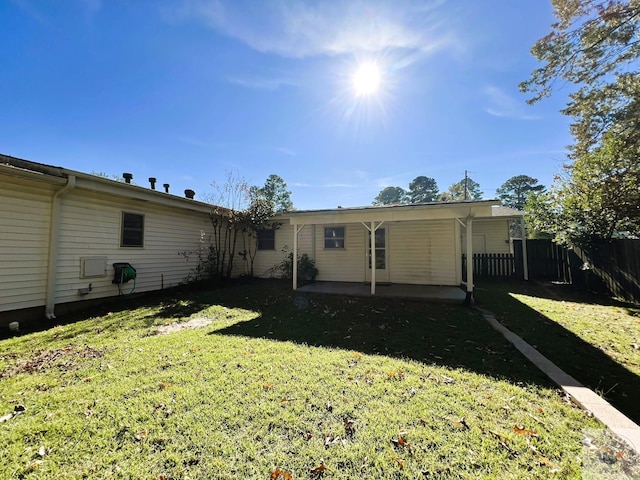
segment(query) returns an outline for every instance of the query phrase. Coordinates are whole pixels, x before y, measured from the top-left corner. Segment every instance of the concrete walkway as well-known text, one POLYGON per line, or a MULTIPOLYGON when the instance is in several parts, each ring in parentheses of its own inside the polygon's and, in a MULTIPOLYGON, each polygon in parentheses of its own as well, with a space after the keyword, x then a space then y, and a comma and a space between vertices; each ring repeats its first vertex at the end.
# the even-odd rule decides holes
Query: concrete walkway
POLYGON ((562 389, 573 401, 584 409, 592 413, 596 418, 613 432, 627 442, 636 453, 640 454, 640 427, 602 398, 566 373, 517 335, 509 330, 496 320, 492 313, 484 309, 477 307, 487 321, 497 330, 526 357, 552 380, 559 385, 562 389))

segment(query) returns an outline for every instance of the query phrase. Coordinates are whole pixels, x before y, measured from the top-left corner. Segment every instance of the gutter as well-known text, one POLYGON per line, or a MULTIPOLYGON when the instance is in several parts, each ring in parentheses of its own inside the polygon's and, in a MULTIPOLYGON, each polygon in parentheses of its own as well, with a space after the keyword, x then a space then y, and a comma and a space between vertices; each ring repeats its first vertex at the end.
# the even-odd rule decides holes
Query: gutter
POLYGON ((69 175, 65 186, 54 194, 52 198, 50 221, 49 246, 47 274, 47 282, 45 302, 45 317, 50 320, 56 318, 54 312, 55 307, 56 289, 58 251, 59 239, 59 220, 61 209, 61 197, 74 188, 76 183, 76 175, 69 175))

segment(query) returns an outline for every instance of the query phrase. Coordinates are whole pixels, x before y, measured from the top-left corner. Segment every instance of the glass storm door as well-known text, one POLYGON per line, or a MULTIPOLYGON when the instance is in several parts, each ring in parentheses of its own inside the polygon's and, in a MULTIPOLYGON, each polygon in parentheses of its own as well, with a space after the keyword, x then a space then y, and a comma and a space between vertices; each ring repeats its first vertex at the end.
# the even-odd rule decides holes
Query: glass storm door
MULTIPOLYGON (((376 273, 376 283, 384 283, 389 282, 387 247, 387 228, 381 227, 375 231, 375 240, 374 253, 376 273)), ((366 232, 367 238, 366 243, 368 247, 367 252, 367 258, 366 281, 371 282, 371 261, 372 257, 371 248, 371 235, 369 231, 366 232)))

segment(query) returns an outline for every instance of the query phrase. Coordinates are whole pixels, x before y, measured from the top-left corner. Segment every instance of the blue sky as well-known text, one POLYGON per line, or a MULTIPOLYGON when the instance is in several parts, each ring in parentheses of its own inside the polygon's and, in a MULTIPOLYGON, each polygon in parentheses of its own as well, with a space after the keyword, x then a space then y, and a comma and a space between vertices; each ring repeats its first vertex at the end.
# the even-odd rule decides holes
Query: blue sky
POLYGON ((535 41, 549 32, 553 12, 548 0, 314 1, 294 0, 5 0, 0 3, 2 38, 0 42, 0 153, 86 172, 133 173, 135 183, 146 186, 151 175, 179 194, 191 187, 199 200, 215 192, 212 183, 223 184, 230 173, 260 187, 270 173, 278 174, 288 183, 295 207, 305 209, 368 205, 385 186, 406 187, 419 174, 435 178, 441 190, 463 178, 465 170, 480 184, 486 198, 496 198, 495 189, 513 175, 528 174, 548 186, 565 160, 569 120, 559 113, 569 93, 560 89, 553 98, 530 107, 517 87, 538 64, 529 51, 535 41), (380 70, 380 89, 369 95, 357 95, 352 80, 359 65, 373 61, 380 70))

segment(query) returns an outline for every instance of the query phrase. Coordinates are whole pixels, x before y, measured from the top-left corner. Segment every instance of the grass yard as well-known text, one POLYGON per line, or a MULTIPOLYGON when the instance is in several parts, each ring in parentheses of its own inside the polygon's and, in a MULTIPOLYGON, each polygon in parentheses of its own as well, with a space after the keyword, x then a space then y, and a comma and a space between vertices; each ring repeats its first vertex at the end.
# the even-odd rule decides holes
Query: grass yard
POLYGON ((596 422, 564 399, 550 382, 497 333, 473 309, 415 301, 298 294, 290 291, 288 282, 258 281, 219 289, 170 292, 160 296, 126 300, 74 322, 0 341, 0 478, 139 478, 162 479, 211 478, 275 479, 324 478, 339 479, 582 478, 583 432, 600 428, 596 422), (167 325, 192 319, 212 320, 203 327, 160 333, 167 325))
POLYGON ((480 286, 477 291, 478 301, 489 310, 508 328, 534 346, 543 354, 568 373, 604 397, 634 421, 640 424, 640 307, 616 302, 610 299, 572 291, 569 286, 563 285, 512 282, 514 283, 488 283, 480 286))

